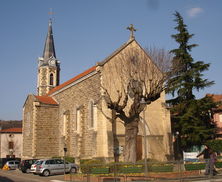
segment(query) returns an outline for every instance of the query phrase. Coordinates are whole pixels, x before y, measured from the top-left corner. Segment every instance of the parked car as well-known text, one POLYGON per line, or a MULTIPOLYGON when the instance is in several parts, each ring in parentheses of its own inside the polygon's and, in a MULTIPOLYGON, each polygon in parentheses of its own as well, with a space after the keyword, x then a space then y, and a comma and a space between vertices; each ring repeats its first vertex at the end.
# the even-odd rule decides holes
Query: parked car
POLYGON ((31 171, 30 172, 34 174, 36 174, 36 170, 37 164, 39 160, 36 160, 31 166, 31 171))
POLYGON ((32 164, 36 163, 34 162, 38 160, 36 159, 28 159, 26 160, 22 160, 19 165, 19 169, 24 173, 30 173, 32 164))
MULTIPOLYGON (((33 165, 32 166, 31 171, 36 174, 38 174, 44 176, 48 176, 54 174, 60 174, 64 173, 64 160, 58 159, 41 159, 43 160, 39 160, 33 165)), ((65 164, 65 172, 68 173, 76 173, 78 168, 76 164, 67 162, 65 164)))
POLYGON ((9 169, 17 169, 19 165, 19 161, 15 160, 10 160, 12 161, 7 161, 5 165, 7 165, 9 169))

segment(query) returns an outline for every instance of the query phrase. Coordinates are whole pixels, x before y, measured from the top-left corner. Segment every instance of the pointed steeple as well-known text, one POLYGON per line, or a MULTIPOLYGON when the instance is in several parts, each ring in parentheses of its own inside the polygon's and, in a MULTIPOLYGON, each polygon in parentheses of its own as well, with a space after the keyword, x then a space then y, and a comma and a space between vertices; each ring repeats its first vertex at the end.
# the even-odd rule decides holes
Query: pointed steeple
POLYGON ((54 43, 52 28, 52 21, 51 19, 49 20, 48 31, 45 43, 43 54, 43 59, 46 60, 51 57, 57 58, 56 57, 54 43))
POLYGON ((54 43, 52 28, 52 23, 51 19, 50 19, 48 27, 48 31, 45 43, 43 54, 43 56, 38 58, 38 74, 37 89, 38 96, 45 95, 53 88, 59 85, 60 69, 60 63, 58 59, 56 57, 54 43))

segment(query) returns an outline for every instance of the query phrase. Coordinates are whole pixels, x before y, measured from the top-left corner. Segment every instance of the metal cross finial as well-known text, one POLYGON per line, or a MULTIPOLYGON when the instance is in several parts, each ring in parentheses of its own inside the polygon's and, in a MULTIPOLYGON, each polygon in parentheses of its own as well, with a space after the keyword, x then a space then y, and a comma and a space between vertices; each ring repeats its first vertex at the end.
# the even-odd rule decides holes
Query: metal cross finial
POLYGON ((134 38, 134 33, 136 30, 133 25, 134 24, 130 24, 130 26, 126 28, 132 33, 130 35, 130 39, 134 39, 135 37, 134 38))

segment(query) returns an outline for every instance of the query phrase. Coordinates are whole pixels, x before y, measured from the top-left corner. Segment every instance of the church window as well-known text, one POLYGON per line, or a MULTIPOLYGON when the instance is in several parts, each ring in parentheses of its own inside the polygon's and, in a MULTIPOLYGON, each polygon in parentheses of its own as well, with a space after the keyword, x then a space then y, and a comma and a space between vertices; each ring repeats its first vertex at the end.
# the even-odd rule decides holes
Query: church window
POLYGON ((80 108, 79 108, 77 109, 76 110, 76 116, 75 125, 75 129, 77 132, 78 134, 80 131, 80 127, 81 115, 80 108))
POLYGON ((10 141, 9 141, 8 145, 8 149, 14 149, 14 142, 10 141))
POLYGON ((50 77, 50 85, 53 85, 54 80, 54 76, 51 72, 50 77))
POLYGON ((89 108, 89 127, 91 128, 95 128, 97 117, 97 113, 96 115, 97 111, 97 108, 93 101, 90 101, 89 108))
POLYGON ((63 136, 67 137, 68 131, 68 125, 70 116, 69 115, 69 111, 65 111, 67 112, 64 112, 63 117, 63 136))

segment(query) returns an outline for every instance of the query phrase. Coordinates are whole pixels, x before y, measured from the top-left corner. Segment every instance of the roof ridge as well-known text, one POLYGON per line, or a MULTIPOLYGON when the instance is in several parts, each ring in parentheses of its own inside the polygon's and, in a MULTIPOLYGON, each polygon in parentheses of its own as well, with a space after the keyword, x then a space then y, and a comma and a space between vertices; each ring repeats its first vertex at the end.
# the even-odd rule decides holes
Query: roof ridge
POLYGON ((78 80, 82 78, 92 72, 96 70, 96 66, 94 66, 90 68, 81 73, 70 79, 55 87, 49 91, 47 95, 44 96, 49 96, 53 93, 65 87, 78 80))
POLYGON ((136 42, 137 41, 133 38, 131 39, 130 39, 126 42, 123 44, 113 52, 107 57, 102 61, 98 62, 97 63, 98 66, 102 66, 107 63, 110 59, 116 55, 126 47, 134 41, 136 42))
POLYGON ((97 66, 102 66, 107 62, 113 57, 126 47, 131 43, 134 41, 136 42, 137 41, 133 38, 134 39, 130 39, 117 49, 102 61, 100 62, 96 62, 98 63, 94 66, 81 73, 70 79, 57 86, 50 90, 46 96, 48 96, 63 88, 80 79, 81 78, 82 78, 92 72, 95 71, 97 66))

